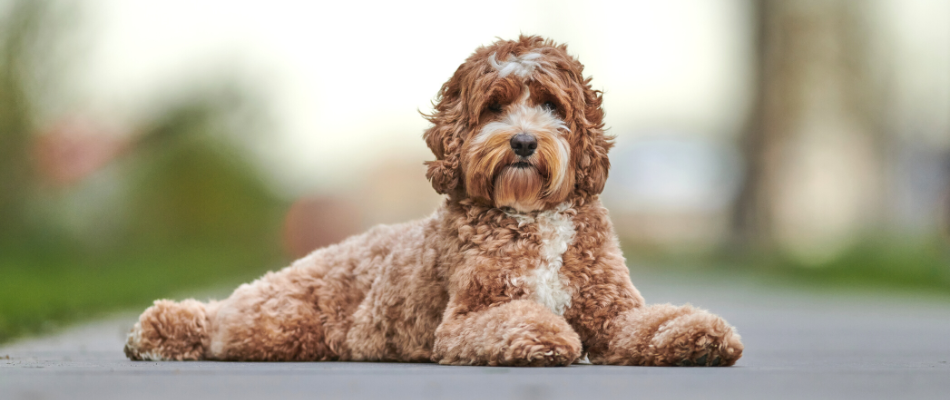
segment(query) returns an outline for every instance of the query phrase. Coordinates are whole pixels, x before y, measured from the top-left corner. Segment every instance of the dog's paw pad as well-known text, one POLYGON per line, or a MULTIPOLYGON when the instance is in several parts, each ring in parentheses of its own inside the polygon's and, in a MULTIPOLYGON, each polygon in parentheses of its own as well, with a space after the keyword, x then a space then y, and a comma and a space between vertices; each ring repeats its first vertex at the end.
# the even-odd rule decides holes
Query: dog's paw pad
POLYGON ((704 354, 703 356, 695 360, 696 365, 708 365, 706 364, 707 362, 708 354, 704 354))

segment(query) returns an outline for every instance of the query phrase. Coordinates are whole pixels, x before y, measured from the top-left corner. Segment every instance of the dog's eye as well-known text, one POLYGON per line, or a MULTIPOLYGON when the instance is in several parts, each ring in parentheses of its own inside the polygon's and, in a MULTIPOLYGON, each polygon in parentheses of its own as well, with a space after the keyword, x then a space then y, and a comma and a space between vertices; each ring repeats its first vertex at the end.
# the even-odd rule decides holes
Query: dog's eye
POLYGON ((495 113, 501 112, 502 108, 501 104, 497 103, 498 102, 493 102, 488 105, 488 110, 495 113))
POLYGON ((555 103, 551 101, 548 101, 543 104, 543 108, 553 113, 557 113, 558 109, 555 103))

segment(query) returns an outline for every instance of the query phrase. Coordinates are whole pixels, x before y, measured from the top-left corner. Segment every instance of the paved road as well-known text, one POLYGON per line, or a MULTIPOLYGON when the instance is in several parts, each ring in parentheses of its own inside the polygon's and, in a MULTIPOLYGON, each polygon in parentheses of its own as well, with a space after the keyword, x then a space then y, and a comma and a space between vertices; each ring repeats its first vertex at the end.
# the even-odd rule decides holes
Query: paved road
POLYGON ((805 293, 710 276, 672 277, 638 275, 634 280, 649 302, 691 303, 718 312, 739 328, 746 345, 745 357, 733 368, 657 368, 578 365, 547 369, 452 367, 424 364, 348 363, 313 363, 129 362, 120 353, 124 335, 135 315, 126 315, 76 328, 53 337, 23 341, 0 349, 0 399, 233 399, 237 398, 322 399, 494 399, 680 398, 779 399, 788 398, 947 399, 950 394, 950 302, 945 298, 880 297, 872 293, 844 295, 805 293))

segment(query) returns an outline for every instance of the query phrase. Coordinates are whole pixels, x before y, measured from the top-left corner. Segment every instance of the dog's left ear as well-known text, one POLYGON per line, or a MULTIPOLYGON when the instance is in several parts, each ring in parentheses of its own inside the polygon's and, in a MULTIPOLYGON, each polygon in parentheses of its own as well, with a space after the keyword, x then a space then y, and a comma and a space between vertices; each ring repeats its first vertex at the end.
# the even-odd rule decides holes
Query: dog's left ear
POLYGON ((604 115, 602 107, 602 92, 598 90, 593 90, 590 85, 590 77, 585 82, 584 96, 585 102, 583 121, 583 131, 581 137, 581 152, 577 158, 577 187, 591 195, 601 194, 606 182, 610 166, 608 155, 609 150, 614 146, 613 137, 605 134, 603 121, 604 115))
POLYGON ((453 77, 443 85, 436 100, 433 114, 422 114, 426 119, 434 125, 423 134, 424 141, 436 157, 436 161, 429 161, 424 164, 428 167, 426 176, 436 191, 441 194, 448 194, 454 191, 459 187, 460 177, 460 156, 462 120, 461 94, 459 87, 458 70, 453 77))

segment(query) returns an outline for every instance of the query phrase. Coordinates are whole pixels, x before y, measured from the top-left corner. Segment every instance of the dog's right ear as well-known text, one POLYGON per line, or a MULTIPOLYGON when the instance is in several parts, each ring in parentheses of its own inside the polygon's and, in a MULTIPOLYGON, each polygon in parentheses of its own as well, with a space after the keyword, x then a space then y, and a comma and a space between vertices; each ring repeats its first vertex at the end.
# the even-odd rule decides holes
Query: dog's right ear
POLYGON ((445 132, 445 127, 439 126, 435 126, 424 132, 424 137, 429 147, 437 157, 437 160, 424 162, 428 169, 427 170, 426 177, 431 183, 434 189, 441 194, 448 194, 458 187, 459 179, 459 158, 454 149, 455 145, 449 140, 443 140, 452 133, 445 132))
POLYGON ((453 77, 443 85, 436 100, 433 105, 434 113, 422 116, 434 125, 424 133, 423 137, 427 145, 436 157, 436 161, 429 161, 424 164, 428 167, 426 176, 436 191, 441 194, 447 194, 452 192, 459 186, 460 178, 460 160, 461 134, 463 127, 463 114, 459 81, 459 71, 453 77))

